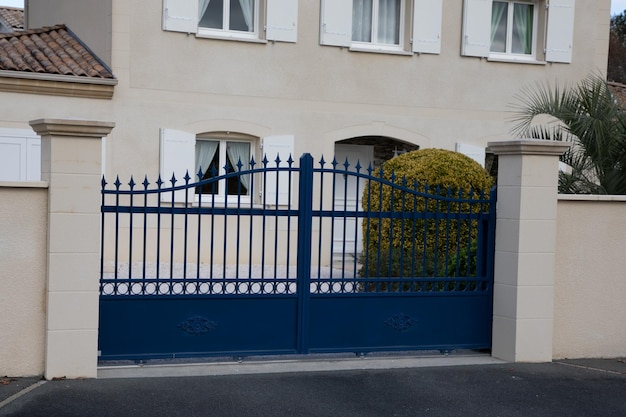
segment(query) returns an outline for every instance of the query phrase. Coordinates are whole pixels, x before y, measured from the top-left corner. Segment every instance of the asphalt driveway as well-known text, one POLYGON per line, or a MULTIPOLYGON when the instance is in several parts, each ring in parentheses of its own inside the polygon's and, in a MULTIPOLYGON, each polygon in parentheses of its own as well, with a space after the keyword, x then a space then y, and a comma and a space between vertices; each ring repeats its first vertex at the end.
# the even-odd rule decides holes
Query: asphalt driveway
POLYGON ((394 416, 559 416, 626 416, 626 363, 613 359, 601 361, 569 361, 545 364, 489 364, 465 366, 444 366, 391 369, 369 369, 333 371, 180 377, 122 378, 79 380, 38 381, 34 379, 19 379, 0 386, 0 416, 57 417, 84 416, 94 417, 227 416, 322 416, 345 417, 394 416), (21 391, 26 386, 30 386, 30 391, 21 391), (9 388, 13 396, 7 395, 9 388))

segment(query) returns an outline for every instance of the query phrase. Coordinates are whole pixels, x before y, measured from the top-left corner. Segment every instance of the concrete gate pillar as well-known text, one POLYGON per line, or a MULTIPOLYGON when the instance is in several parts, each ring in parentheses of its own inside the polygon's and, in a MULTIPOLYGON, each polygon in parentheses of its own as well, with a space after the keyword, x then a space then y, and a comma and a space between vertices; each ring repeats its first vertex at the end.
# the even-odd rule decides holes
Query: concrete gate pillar
POLYGON ((99 294, 100 197, 101 165, 101 139, 110 133, 115 123, 78 120, 40 119, 29 122, 31 126, 41 137, 41 179, 48 182, 48 231, 47 254, 46 340, 44 374, 45 379, 57 377, 77 378, 82 377, 96 377, 97 367, 98 316, 99 294))
POLYGON ((492 356, 511 362, 547 362, 552 360, 554 299, 554 289, 558 171, 559 157, 570 147, 567 143, 542 140, 524 139, 518 140, 488 143, 489 149, 498 156, 498 192, 494 278, 494 299, 492 356))

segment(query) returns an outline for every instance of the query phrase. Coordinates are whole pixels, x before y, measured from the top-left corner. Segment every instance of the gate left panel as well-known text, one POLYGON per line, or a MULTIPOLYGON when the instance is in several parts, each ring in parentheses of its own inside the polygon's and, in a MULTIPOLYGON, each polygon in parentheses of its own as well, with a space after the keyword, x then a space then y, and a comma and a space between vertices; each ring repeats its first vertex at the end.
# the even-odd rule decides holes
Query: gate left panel
MULTIPOLYGON (((253 169, 191 183, 188 176, 181 180, 135 183, 132 179, 124 185, 117 179, 112 185, 102 181, 102 243, 100 295, 99 348, 101 360, 143 359, 212 356, 240 356, 296 353, 298 341, 298 299, 295 275, 295 255, 289 250, 297 237, 289 232, 297 227, 297 210, 285 209, 240 198, 218 201, 214 194, 198 199, 199 188, 209 189, 220 181, 225 182, 239 175, 248 175, 250 188, 261 174, 253 169)), ((292 175, 287 167, 285 175, 292 175)))

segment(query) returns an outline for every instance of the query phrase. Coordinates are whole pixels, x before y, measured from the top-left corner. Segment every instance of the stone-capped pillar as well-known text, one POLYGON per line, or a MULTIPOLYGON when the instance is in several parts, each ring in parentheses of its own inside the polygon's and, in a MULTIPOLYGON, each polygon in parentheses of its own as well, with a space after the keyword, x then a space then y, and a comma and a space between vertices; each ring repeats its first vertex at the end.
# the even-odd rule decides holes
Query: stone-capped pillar
POLYGON ((114 123, 78 120, 40 119, 29 122, 31 126, 41 137, 41 171, 42 181, 48 181, 48 231, 46 319, 45 378, 63 377, 72 378, 85 377, 89 378, 96 377, 99 299, 99 275, 101 159, 101 140, 114 128, 114 123))
POLYGON ((554 299, 554 287, 559 156, 570 147, 567 143, 542 140, 524 139, 518 140, 488 143, 489 149, 498 156, 498 191, 494 280, 493 336, 492 356, 508 361, 519 362, 547 362, 552 360, 554 299))

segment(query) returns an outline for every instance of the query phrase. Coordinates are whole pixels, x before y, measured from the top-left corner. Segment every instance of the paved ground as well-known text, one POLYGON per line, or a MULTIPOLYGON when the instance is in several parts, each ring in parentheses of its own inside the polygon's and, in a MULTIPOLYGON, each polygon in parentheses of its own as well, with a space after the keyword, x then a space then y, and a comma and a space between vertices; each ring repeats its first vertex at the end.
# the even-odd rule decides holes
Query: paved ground
POLYGON ((500 363, 454 366, 434 366, 388 369, 359 369, 335 371, 264 373, 234 375, 134 378, 106 378, 94 380, 66 380, 43 382, 36 379, 19 379, 0 384, 0 416, 57 417, 84 416, 94 417, 227 416, 331 416, 335 417, 404 416, 562 416, 626 416, 626 363, 617 359, 606 360, 570 361, 547 364, 512 364, 500 363))

